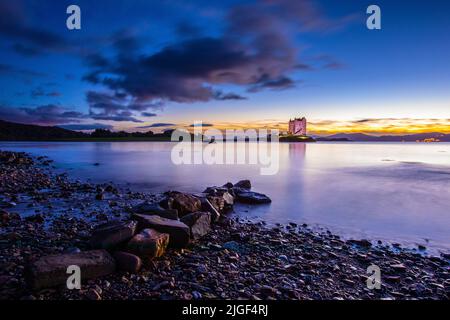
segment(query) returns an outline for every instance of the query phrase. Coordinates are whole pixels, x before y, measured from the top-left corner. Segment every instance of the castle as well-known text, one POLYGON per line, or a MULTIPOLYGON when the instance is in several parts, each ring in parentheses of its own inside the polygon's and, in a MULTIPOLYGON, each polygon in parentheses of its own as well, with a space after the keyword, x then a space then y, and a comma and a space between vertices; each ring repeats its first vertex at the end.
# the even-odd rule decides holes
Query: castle
POLYGON ((289 120, 289 125, 288 134, 293 135, 301 136, 302 135, 306 135, 307 131, 306 132, 307 125, 307 121, 305 117, 301 117, 303 118, 296 118, 293 120, 289 120))

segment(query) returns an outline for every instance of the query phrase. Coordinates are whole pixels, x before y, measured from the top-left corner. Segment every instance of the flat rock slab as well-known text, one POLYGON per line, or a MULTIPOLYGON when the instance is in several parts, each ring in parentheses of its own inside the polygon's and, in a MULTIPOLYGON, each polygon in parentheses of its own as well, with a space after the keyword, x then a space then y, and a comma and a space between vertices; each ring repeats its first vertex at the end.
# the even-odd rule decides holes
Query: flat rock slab
POLYGON ((150 228, 160 232, 169 234, 169 246, 177 248, 181 248, 186 246, 189 242, 190 238, 190 229, 187 225, 180 221, 163 218, 155 215, 148 215, 136 214, 132 217, 139 222, 139 229, 145 229, 150 228))
POLYGON ((181 221, 190 227, 191 238, 196 240, 202 237, 208 233, 211 229, 211 214, 208 212, 197 212, 184 216, 181 221))
POLYGON ((239 189, 236 193, 236 200, 239 202, 250 204, 262 204, 271 203, 271 199, 267 196, 265 194, 249 191, 244 191, 244 189, 239 189))
POLYGON ((62 285, 65 285, 68 279, 72 275, 67 273, 67 268, 72 265, 78 266, 81 271, 81 282, 110 274, 115 271, 115 261, 111 255, 105 250, 93 250, 84 252, 69 254, 45 256, 36 261, 30 266, 29 273, 29 282, 31 287, 36 290, 62 285))
POLYGON ((250 180, 242 180, 240 181, 235 184, 234 183, 234 187, 239 188, 250 190, 251 188, 251 184, 250 180))
POLYGON ((90 242, 92 248, 105 249, 110 249, 123 243, 127 241, 133 237, 136 232, 137 224, 135 221, 122 222, 120 221, 112 221, 100 225, 95 228, 92 235, 90 242))
POLYGON ((128 243, 128 250, 140 256, 145 257, 153 258, 160 257, 164 254, 169 242, 170 237, 168 233, 161 233, 153 229, 144 229, 138 234, 133 237, 128 243))
POLYGON ((178 220, 178 210, 176 209, 168 209, 162 208, 159 204, 155 203, 150 203, 147 201, 144 202, 139 204, 135 206, 131 209, 134 213, 140 214, 151 215, 156 215, 169 219, 178 220))

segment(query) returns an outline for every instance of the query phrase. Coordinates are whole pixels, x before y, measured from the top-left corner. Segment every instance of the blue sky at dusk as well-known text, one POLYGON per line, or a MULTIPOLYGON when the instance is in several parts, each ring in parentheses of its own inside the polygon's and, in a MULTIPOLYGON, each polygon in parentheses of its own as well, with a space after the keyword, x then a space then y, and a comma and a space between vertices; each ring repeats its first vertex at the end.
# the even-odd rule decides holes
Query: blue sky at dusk
POLYGON ((0 119, 18 122, 62 126, 75 129, 91 129, 102 127, 118 130, 160 130, 174 126, 188 126, 197 120, 222 128, 231 127, 270 127, 284 129, 289 118, 303 115, 308 118, 312 132, 321 133, 343 132, 394 133, 425 131, 450 132, 450 3, 446 1, 352 1, 272 0, 250 1, 191 1, 171 0, 147 1, 129 0, 67 1, 1 0, 0 8, 0 119), (66 27, 66 7, 71 4, 80 5, 82 15, 82 29, 69 31, 66 27), (382 30, 366 29, 366 7, 376 3, 382 11, 382 30))

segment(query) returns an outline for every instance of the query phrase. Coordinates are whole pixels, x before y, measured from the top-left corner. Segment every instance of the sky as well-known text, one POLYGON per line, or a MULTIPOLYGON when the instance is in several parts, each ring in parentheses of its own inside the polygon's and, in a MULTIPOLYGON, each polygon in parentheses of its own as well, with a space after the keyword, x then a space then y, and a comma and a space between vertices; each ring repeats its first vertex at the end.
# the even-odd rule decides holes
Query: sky
POLYGON ((142 0, 55 1, 51 0, 0 0, 0 119, 23 123, 60 126, 76 130, 92 130, 98 128, 132 131, 159 131, 175 127, 190 127, 195 122, 201 121, 208 126, 221 129, 244 128, 276 128, 286 131, 289 118, 305 116, 308 120, 308 132, 312 134, 331 134, 339 132, 362 132, 372 134, 398 134, 422 132, 450 132, 450 1, 356 0, 327 1, 299 0, 216 1, 142 0), (81 30, 69 30, 66 26, 66 8, 73 3, 81 8, 81 30), (377 4, 381 10, 381 30, 369 30, 366 26, 367 6, 377 4))

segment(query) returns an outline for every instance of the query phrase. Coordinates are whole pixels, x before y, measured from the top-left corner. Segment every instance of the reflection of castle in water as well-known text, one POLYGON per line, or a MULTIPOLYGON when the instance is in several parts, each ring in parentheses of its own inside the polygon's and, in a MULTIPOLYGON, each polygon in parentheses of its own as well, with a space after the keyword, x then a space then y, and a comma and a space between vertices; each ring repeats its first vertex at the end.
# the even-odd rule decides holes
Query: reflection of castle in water
POLYGON ((305 158, 307 145, 306 143, 289 143, 289 158, 292 159, 298 160, 298 159, 302 160, 305 158))

